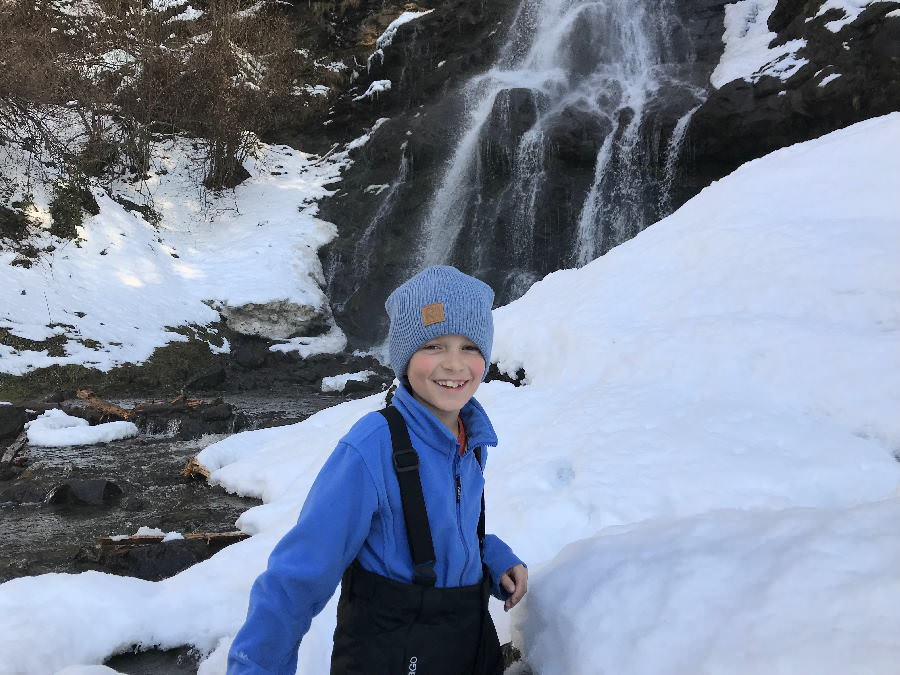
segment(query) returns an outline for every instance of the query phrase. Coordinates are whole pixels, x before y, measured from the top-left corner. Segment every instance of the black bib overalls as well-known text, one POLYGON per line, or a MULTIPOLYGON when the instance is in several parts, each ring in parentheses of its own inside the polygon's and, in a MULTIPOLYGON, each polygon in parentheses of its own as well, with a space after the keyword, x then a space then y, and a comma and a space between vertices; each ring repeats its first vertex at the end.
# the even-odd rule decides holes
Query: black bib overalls
MULTIPOLYGON (((396 581, 366 570, 355 560, 342 577, 330 675, 501 675, 503 667, 498 638, 488 610, 489 576, 485 570, 481 583, 472 586, 435 588, 434 552, 418 471, 418 458, 412 447, 404 420, 396 408, 390 407, 380 411, 388 421, 393 445, 393 459, 398 478, 415 574, 413 584, 396 581)), ((479 542, 484 538, 484 498, 478 528, 479 542)))

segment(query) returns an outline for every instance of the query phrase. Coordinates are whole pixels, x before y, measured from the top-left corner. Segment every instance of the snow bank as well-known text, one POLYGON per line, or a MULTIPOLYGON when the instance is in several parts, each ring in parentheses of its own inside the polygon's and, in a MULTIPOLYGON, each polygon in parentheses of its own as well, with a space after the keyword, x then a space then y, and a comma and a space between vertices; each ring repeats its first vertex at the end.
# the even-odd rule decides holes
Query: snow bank
POLYGON ((139 433, 137 426, 128 421, 119 421, 90 426, 87 420, 69 415, 58 409, 50 409, 31 422, 26 423, 28 443, 33 446, 50 447, 60 447, 78 445, 90 445, 109 442, 135 436, 139 433))
MULTIPOLYGON (((510 615, 522 648, 544 675, 566 672, 695 673, 844 672, 893 673, 884 655, 900 647, 888 628, 900 622, 900 590, 893 574, 900 555, 891 533, 898 514, 900 410, 900 274, 893 258, 900 247, 900 204, 893 178, 900 173, 900 114, 893 114, 761 158, 706 189, 676 213, 581 270, 552 274, 515 303, 496 311, 495 356, 503 370, 526 369, 529 384, 519 387, 492 381, 478 391, 502 439, 487 464, 487 521, 530 565, 534 578, 525 606, 506 615, 491 603, 502 639, 510 635, 510 615)), ((319 467, 354 420, 385 402, 382 394, 337 405, 293 426, 242 433, 207 448, 199 456, 216 484, 266 501, 242 515, 237 525, 253 535, 171 579, 156 583, 92 573, 19 579, 0 585, 0 649, 8 672, 44 674, 72 664, 93 664, 130 645, 193 645, 212 653, 200 672, 221 673, 228 641, 244 619, 249 588, 278 538, 291 526, 319 467)), ((299 674, 327 673, 335 611, 333 597, 302 641, 299 674)))
POLYGON ((813 673, 820 675, 896 673, 899 644, 896 628, 900 590, 900 540, 892 534, 900 517, 900 503, 897 499, 845 509, 801 509, 716 512, 680 521, 659 521, 613 531, 570 545, 549 565, 532 577, 526 603, 527 620, 521 622, 517 642, 527 647, 527 657, 537 673, 627 673, 631 675, 693 675, 697 673, 813 673))
MULTIPOLYGON (((204 167, 189 139, 174 138, 154 145, 149 179, 140 185, 114 184, 109 191, 93 188, 101 213, 86 218, 77 245, 45 234, 32 241, 41 252, 30 268, 11 265, 15 251, 0 250, 0 327, 19 337, 39 341, 63 336, 62 355, 50 356, 45 348, 0 346, 0 372, 17 375, 50 365, 80 364, 106 371, 125 362, 144 362, 158 346, 187 340, 185 326, 220 352, 229 346, 209 324, 220 320, 219 308, 284 301, 320 314, 328 314, 318 249, 335 236, 335 226, 315 218, 311 203, 329 193, 326 184, 336 181, 347 157, 341 152, 325 161, 287 147, 260 144, 257 155, 243 162, 252 176, 230 192, 197 194, 204 167), (122 197, 144 205, 149 193, 161 218, 158 224, 150 223, 135 211, 128 211, 112 197, 122 197)), ((49 221, 47 207, 50 197, 39 183, 34 185, 35 219, 49 221)), ((10 156, 0 161, 4 175, 16 175, 27 160, 10 156)))
POLYGON ((339 375, 323 378, 321 384, 321 391, 326 392, 342 392, 348 382, 353 381, 365 382, 371 376, 376 372, 367 370, 358 372, 339 375))
POLYGON ((334 325, 328 332, 323 335, 314 337, 300 337, 292 338, 280 343, 274 344, 269 347, 269 351, 286 353, 291 352, 296 353, 302 358, 328 353, 338 353, 344 350, 347 343, 346 336, 338 326, 334 325))

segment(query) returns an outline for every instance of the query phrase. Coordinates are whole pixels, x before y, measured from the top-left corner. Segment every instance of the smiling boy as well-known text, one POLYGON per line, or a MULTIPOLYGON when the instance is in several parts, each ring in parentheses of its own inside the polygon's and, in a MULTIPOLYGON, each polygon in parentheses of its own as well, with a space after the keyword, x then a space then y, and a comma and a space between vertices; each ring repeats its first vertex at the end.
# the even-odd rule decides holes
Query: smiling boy
POLYGON ((401 383, 389 408, 363 416, 343 438, 316 477, 297 522, 272 552, 267 569, 254 583, 246 622, 233 641, 228 663, 228 675, 264 673, 294 674, 300 640, 341 580, 341 592, 331 665, 331 675, 375 675, 414 672, 427 675, 497 675, 503 671, 498 640, 486 605, 489 592, 504 600, 507 611, 518 603, 527 590, 528 569, 498 537, 484 534, 483 470, 489 448, 498 442, 486 413, 473 396, 484 377, 493 339, 491 308, 494 292, 484 283, 445 265, 426 269, 396 289, 385 302, 390 321, 388 345, 391 365, 401 383))

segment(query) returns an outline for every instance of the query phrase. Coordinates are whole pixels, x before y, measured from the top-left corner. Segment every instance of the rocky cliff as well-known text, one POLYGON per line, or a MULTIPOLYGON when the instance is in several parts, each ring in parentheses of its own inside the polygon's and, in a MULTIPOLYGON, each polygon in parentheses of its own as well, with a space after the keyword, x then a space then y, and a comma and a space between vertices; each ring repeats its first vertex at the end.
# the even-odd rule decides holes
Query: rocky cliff
MULTIPOLYGON (((723 56, 726 25, 726 2, 663 2, 671 42, 684 45, 669 64, 683 86, 658 86, 658 96, 638 111, 624 104, 609 123, 572 105, 540 131, 549 139, 541 151, 542 182, 536 203, 526 265, 510 224, 525 206, 508 187, 519 168, 515 147, 535 124, 544 103, 526 87, 510 87, 499 96, 477 140, 479 183, 470 194, 478 209, 469 211, 446 260, 491 281, 502 304, 521 294, 530 282, 556 269, 577 264, 572 245, 606 137, 618 142, 635 114, 643 115, 633 148, 646 184, 643 203, 631 219, 647 221, 601 232, 597 255, 632 235, 744 162, 795 142, 810 139, 851 123, 900 108, 898 56, 900 32, 897 2, 876 2, 852 15, 834 0, 780 0, 776 5, 750 0, 735 4, 751 18, 762 16, 771 35, 766 36, 776 61, 725 82, 710 83, 723 56), (681 154, 670 153, 679 120, 686 120, 681 154), (787 53, 793 67, 782 67, 787 53)), ((338 226, 339 238, 324 250, 323 262, 334 313, 355 347, 369 345, 384 336, 383 300, 390 288, 424 260, 423 229, 461 133, 472 77, 489 70, 510 30, 519 2, 456 1, 416 5, 416 11, 434 10, 397 28, 389 44, 372 46, 376 53, 331 111, 330 131, 374 129, 368 142, 357 149, 338 192, 320 204, 320 215, 338 226)), ((588 35, 584 49, 602 49, 601 41, 588 35)))

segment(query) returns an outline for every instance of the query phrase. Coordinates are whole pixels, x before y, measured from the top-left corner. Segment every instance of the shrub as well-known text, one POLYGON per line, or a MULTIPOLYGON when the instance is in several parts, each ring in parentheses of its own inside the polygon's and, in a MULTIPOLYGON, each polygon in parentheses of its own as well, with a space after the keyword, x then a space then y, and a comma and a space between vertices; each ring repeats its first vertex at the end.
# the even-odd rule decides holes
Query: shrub
POLYGON ((53 235, 66 239, 75 239, 77 235, 77 227, 82 225, 85 211, 96 216, 99 212, 99 206, 84 182, 76 180, 62 180, 55 184, 49 209, 52 220, 50 231, 53 235))

